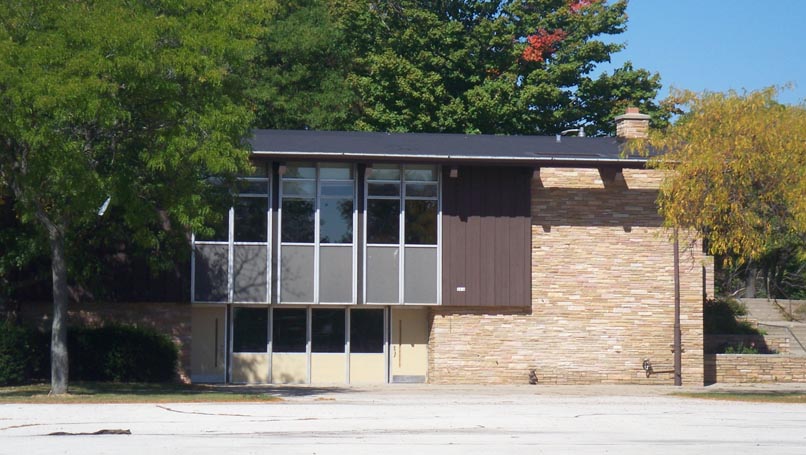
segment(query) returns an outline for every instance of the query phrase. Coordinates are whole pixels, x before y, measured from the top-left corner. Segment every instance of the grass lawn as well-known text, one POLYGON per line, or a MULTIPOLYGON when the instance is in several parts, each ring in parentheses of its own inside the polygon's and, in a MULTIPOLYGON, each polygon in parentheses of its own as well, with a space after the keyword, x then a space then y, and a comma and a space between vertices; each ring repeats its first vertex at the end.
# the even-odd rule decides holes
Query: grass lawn
POLYGON ((9 387, 0 387, 0 404, 15 403, 134 403, 197 402, 268 402, 279 401, 283 399, 264 393, 245 393, 241 390, 230 390, 218 387, 201 385, 128 383, 76 382, 70 382, 69 393, 63 396, 48 396, 50 384, 39 384, 9 387))
POLYGON ((780 392, 760 391, 758 392, 689 392, 673 393, 674 396, 711 400, 713 400, 774 403, 785 403, 806 404, 806 393, 800 392, 780 392))

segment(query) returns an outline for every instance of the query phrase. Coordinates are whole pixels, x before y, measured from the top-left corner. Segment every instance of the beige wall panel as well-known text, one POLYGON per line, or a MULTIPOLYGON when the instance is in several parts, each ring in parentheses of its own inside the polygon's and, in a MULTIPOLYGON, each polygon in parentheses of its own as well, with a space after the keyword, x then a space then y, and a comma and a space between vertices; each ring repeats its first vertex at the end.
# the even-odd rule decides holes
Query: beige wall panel
POLYGON ((323 353, 317 354, 311 354, 311 382, 316 384, 333 383, 345 383, 346 375, 346 354, 341 354, 323 353))
POLYGON ((305 383, 307 380, 307 363, 306 354, 302 353, 286 354, 288 353, 276 353, 272 355, 272 383, 305 383))
POLYGON ((269 383, 268 378, 269 359, 268 354, 262 353, 233 353, 232 358, 232 383, 269 383))
POLYGON ((403 309, 393 308, 392 311, 391 370, 393 382, 396 376, 421 376, 425 378, 428 367, 428 343, 429 339, 428 326, 428 309, 403 309))
POLYGON ((350 384, 376 384, 385 382, 385 356, 382 354, 350 354, 350 384))
POLYGON ((194 306, 191 313, 191 379, 195 382, 225 382, 225 307, 194 306))

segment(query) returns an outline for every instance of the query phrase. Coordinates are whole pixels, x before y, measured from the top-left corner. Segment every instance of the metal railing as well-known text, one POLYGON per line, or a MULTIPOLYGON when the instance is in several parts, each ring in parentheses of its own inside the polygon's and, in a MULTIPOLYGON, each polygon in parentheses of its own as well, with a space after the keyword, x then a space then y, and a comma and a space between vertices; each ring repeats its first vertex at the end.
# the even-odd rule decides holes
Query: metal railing
POLYGON ((792 338, 800 347, 803 352, 806 353, 806 348, 802 342, 798 338, 791 329, 790 327, 784 325, 780 325, 765 323, 758 322, 757 324, 760 326, 772 327, 784 329, 787 331, 792 338))

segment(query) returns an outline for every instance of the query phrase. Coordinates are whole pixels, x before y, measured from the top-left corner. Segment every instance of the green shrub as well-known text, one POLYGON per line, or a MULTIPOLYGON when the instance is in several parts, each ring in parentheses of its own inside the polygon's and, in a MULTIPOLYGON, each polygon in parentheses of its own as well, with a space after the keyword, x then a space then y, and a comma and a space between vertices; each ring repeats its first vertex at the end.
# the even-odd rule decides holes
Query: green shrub
POLYGON ((178 355, 177 348, 168 337, 148 328, 118 325, 110 325, 98 328, 73 328, 68 333, 68 347, 70 355, 70 378, 74 380, 129 382, 165 382, 174 379, 178 355))
POLYGON ((23 328, 13 325, 8 322, 4 322, 0 327, 0 385, 4 386, 22 383, 27 379, 27 364, 26 353, 28 349, 27 338, 27 333, 23 328))
POLYGON ((703 313, 704 323, 704 330, 706 334, 749 334, 758 335, 762 333, 746 321, 737 321, 737 316, 745 316, 747 313, 746 307, 742 303, 730 298, 724 298, 720 299, 712 299, 705 302, 703 313))
POLYGON ((759 350, 753 346, 748 346, 741 344, 738 344, 725 347, 724 352, 726 354, 759 354, 759 350))
MULTIPOLYGON (((68 329, 69 380, 132 382, 166 382, 174 380, 178 355, 177 348, 168 337, 152 329, 118 325, 111 325, 98 328, 72 327, 68 329)), ((49 353, 50 349, 50 334, 4 322, 0 327, 0 386, 36 381, 48 381, 50 377, 49 353)))
POLYGON ((0 326, 0 386, 18 384, 45 377, 43 368, 47 362, 47 344, 43 334, 35 330, 8 322, 2 322, 0 326))

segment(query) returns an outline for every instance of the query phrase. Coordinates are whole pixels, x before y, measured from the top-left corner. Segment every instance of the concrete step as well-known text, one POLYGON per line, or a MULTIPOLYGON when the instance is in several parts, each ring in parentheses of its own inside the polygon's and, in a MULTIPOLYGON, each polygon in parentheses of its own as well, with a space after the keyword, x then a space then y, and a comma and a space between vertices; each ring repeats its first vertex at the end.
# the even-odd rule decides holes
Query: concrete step
MULTIPOLYGON (((789 327, 792 333, 800 342, 806 348, 806 324, 799 324, 789 327)), ((791 344, 793 352, 798 348, 800 348, 797 343, 793 340, 791 344)), ((801 352, 806 356, 806 350, 801 349, 801 352)))
POLYGON ((746 307, 748 311, 747 317, 750 319, 754 319, 762 323, 784 323, 789 322, 777 306, 771 301, 764 299, 741 299, 741 301, 746 307))
POLYGON ((758 327, 770 336, 783 337, 790 338, 790 355, 806 356, 806 351, 800 345, 806 346, 806 323, 795 322, 788 320, 784 314, 775 303, 766 299, 741 299, 748 311, 746 318, 750 320, 754 320, 758 322, 758 327))

